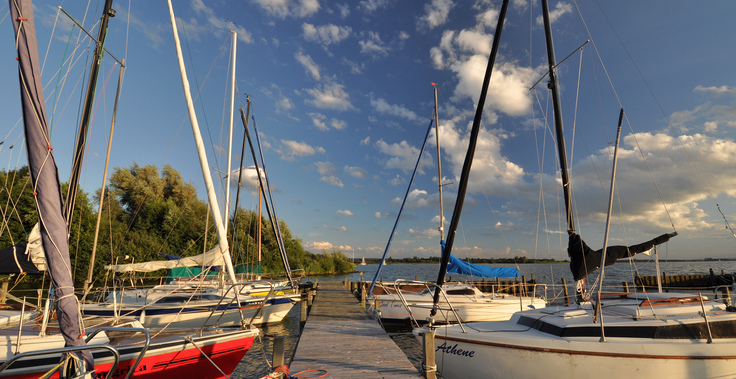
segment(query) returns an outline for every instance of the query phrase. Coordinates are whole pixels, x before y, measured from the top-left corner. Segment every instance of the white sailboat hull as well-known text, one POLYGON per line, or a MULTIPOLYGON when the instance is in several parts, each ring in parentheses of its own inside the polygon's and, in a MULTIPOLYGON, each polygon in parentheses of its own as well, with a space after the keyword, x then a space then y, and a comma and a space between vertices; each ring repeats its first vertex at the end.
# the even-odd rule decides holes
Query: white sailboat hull
POLYGON ((736 378, 736 340, 719 340, 709 345, 706 340, 687 340, 680 343, 639 343, 628 341, 599 342, 599 338, 591 337, 584 341, 569 342, 565 344, 540 342, 534 345, 512 338, 497 338, 492 341, 469 341, 458 338, 446 338, 437 334, 436 339, 436 359, 438 370, 446 379, 459 378, 566 378, 577 378, 593 376, 598 379, 637 377, 650 378, 736 378))
MULTIPOLYGON (((572 378, 593 377, 597 379, 618 378, 736 378, 736 313, 727 311, 722 303, 691 301, 684 297, 681 302, 664 299, 660 302, 654 295, 647 295, 652 297, 651 304, 640 307, 625 302, 641 302, 642 299, 622 298, 608 300, 604 305, 605 341, 601 341, 601 326, 594 321, 591 307, 553 307, 540 310, 515 313, 509 321, 485 322, 464 324, 465 332, 457 324, 435 328, 435 357, 439 372, 445 378, 572 378), (705 309, 708 315, 708 323, 704 321, 700 309, 705 309), (713 342, 707 342, 710 333, 713 342)), ((415 329, 414 333, 419 337, 425 329, 415 329)))

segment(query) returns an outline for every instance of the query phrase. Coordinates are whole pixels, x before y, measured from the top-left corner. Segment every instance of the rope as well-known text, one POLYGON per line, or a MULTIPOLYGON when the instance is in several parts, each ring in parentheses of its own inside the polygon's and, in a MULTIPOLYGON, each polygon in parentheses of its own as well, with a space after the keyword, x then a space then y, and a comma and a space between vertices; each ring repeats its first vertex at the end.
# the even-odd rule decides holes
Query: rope
POLYGON ((290 378, 297 379, 310 379, 323 378, 327 376, 328 374, 327 370, 321 369, 310 369, 308 370, 304 370, 296 373, 290 378), (317 372, 315 371, 323 372, 324 374, 317 376, 304 376, 298 377, 297 375, 302 373, 311 372, 317 372))

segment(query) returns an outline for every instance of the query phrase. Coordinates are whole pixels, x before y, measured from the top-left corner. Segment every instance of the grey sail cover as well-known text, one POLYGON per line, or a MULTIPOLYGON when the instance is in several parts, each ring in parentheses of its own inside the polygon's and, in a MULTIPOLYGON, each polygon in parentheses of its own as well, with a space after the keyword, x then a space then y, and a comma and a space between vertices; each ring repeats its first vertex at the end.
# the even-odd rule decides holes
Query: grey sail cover
MULTIPOLYGON (((16 43, 18 54, 20 89, 29 169, 39 217, 41 240, 44 249, 52 286, 55 292, 57 317, 66 346, 81 346, 85 344, 79 309, 71 274, 67 227, 63 213, 61 188, 49 134, 43 95, 32 5, 30 0, 9 0, 11 16, 16 36, 16 43)), ((94 367, 92 355, 87 351, 82 354, 88 370, 94 367)))

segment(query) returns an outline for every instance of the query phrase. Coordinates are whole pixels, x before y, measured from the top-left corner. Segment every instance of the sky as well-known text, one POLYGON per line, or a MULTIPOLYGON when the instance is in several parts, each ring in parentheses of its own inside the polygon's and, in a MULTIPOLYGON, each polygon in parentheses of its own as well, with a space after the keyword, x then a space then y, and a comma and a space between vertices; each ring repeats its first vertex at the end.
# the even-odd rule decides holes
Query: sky
MULTIPOLYGON (((176 0, 173 4, 198 118, 217 188, 219 207, 224 207, 227 168, 232 31, 237 32, 235 120, 232 143, 232 170, 237 174, 243 137, 238 108, 245 108, 249 96, 277 214, 309 252, 339 249, 350 258, 378 258, 384 253, 407 189, 410 193, 387 254, 394 258, 439 256, 439 197, 436 136, 433 125, 410 189, 409 183, 434 112, 434 87, 438 92, 439 131, 445 230, 451 220, 470 130, 501 7, 501 1, 397 0, 324 1, 320 0, 256 0, 226 1, 176 0)), ((724 0, 707 2, 571 1, 550 1, 550 7, 576 228, 591 247, 602 248, 609 200, 613 150, 620 109, 624 108, 609 244, 634 244, 667 232, 680 234, 658 250, 662 258, 736 258, 736 239, 729 227, 736 226, 736 115, 735 36, 731 27, 736 3, 724 0)), ((551 100, 546 84, 548 66, 539 1, 511 0, 504 24, 453 252, 461 258, 566 258, 566 238, 551 100)), ((105 45, 109 53, 103 59, 81 185, 88 194, 101 188, 120 67, 114 60, 126 60, 111 149, 109 168, 169 164, 207 197, 187 113, 166 1, 116 1, 105 45)), ((35 1, 34 9, 54 151, 62 181, 68 180, 91 43, 59 9, 59 5, 95 36, 103 2, 35 1)), ((3 5, 0 69, 5 75, 0 105, 3 116, 0 161, 6 170, 25 165, 12 28, 3 5)), ((247 149, 240 207, 255 210, 256 177, 247 149)))

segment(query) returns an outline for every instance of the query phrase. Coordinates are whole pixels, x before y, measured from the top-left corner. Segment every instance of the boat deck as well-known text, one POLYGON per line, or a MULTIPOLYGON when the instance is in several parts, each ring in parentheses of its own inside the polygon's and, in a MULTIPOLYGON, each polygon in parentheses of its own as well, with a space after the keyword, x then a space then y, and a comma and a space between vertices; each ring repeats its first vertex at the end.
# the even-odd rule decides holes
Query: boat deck
POLYGON ((326 378, 362 378, 366 379, 379 378, 422 378, 422 376, 379 324, 367 312, 341 282, 320 282, 319 287, 289 370, 291 375, 306 370, 323 370, 328 372, 326 378))

